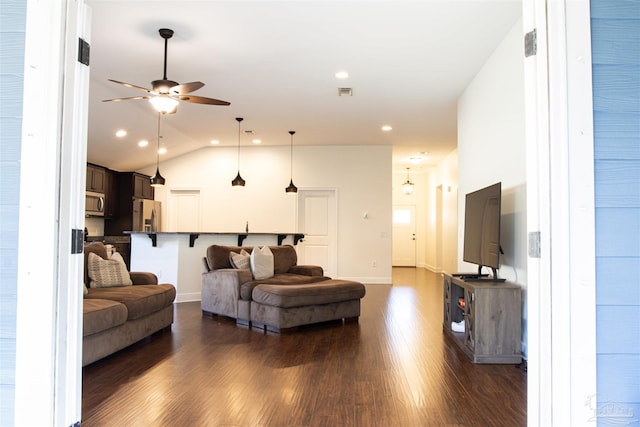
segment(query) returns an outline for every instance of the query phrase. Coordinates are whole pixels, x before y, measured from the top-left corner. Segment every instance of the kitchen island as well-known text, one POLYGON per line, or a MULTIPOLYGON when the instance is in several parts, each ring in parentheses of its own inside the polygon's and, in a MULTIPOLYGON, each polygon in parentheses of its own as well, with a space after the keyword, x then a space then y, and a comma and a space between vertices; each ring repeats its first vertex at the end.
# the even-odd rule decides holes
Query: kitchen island
POLYGON ((305 236, 301 233, 257 232, 152 232, 125 232, 131 235, 131 271, 148 271, 157 275, 160 283, 170 283, 174 285, 177 291, 176 302, 199 301, 201 297, 201 281, 202 263, 208 246, 214 244, 234 246, 256 246, 290 244, 295 245, 305 236))

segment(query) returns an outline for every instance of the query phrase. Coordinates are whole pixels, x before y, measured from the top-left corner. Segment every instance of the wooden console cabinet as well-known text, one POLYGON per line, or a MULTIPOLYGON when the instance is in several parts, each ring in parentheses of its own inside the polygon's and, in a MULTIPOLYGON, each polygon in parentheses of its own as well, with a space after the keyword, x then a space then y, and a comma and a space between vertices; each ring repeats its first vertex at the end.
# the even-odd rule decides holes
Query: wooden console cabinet
POLYGON ((522 299, 520 286, 509 282, 473 281, 465 281, 458 277, 445 274, 443 282, 444 286, 444 311, 443 328, 475 363, 496 364, 521 364, 521 343, 522 299), (453 332, 452 327, 452 322, 462 322, 464 326, 464 332, 453 332))

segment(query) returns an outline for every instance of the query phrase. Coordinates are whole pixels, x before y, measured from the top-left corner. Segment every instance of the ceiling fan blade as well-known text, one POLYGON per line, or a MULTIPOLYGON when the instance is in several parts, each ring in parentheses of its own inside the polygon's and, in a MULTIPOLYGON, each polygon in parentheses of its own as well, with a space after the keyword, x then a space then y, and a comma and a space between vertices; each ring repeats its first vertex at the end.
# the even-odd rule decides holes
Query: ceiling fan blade
POLYGON ((119 101, 134 100, 145 99, 149 99, 152 97, 148 96, 139 96, 135 97, 119 98, 111 99, 107 99, 102 101, 102 102, 119 101))
POLYGON ((198 81, 192 82, 180 84, 171 88, 170 91, 171 94, 183 95, 197 90, 203 87, 204 83, 198 81))
POLYGON ((175 98, 186 102, 202 104, 215 105, 219 105, 226 106, 231 104, 229 102, 215 99, 198 96, 186 95, 180 95, 175 97, 175 98))
POLYGON ((123 86, 139 90, 144 91, 149 93, 153 92, 149 89, 139 86, 128 83, 115 80, 112 79, 108 79, 108 80, 117 84, 123 85, 123 86))

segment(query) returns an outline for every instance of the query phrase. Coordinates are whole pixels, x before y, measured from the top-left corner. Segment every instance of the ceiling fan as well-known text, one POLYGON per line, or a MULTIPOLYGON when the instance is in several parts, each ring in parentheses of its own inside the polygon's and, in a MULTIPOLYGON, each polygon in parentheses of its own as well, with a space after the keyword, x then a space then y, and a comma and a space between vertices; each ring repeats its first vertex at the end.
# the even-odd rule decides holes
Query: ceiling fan
POLYGON ((199 96, 190 95, 188 94, 199 89, 205 85, 200 81, 180 84, 177 82, 167 79, 167 52, 168 40, 173 36, 174 32, 172 29, 160 28, 159 33, 165 42, 164 49, 164 61, 163 78, 160 80, 155 80, 151 82, 151 89, 146 88, 132 84, 111 79, 109 81, 148 93, 148 95, 132 97, 102 100, 104 102, 148 99, 159 113, 175 113, 178 105, 179 101, 201 104, 228 106, 230 102, 199 96))

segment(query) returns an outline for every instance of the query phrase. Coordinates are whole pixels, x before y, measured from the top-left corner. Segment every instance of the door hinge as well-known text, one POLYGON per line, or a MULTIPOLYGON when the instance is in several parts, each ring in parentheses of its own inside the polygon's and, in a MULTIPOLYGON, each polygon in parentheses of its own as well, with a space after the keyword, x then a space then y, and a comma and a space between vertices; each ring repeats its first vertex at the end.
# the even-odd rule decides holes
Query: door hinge
POLYGON ((78 58, 78 62, 79 62, 87 66, 89 66, 90 58, 90 45, 86 41, 81 38, 79 38, 78 58))
POLYGON ((525 57, 535 56, 537 53, 537 30, 533 28, 533 30, 525 34, 525 57))
POLYGON ((530 258, 541 258, 541 250, 540 246, 541 236, 539 230, 534 232, 528 232, 528 254, 530 258))
POLYGON ((84 252, 84 230, 76 229, 72 229, 71 242, 71 254, 80 254, 84 252))

